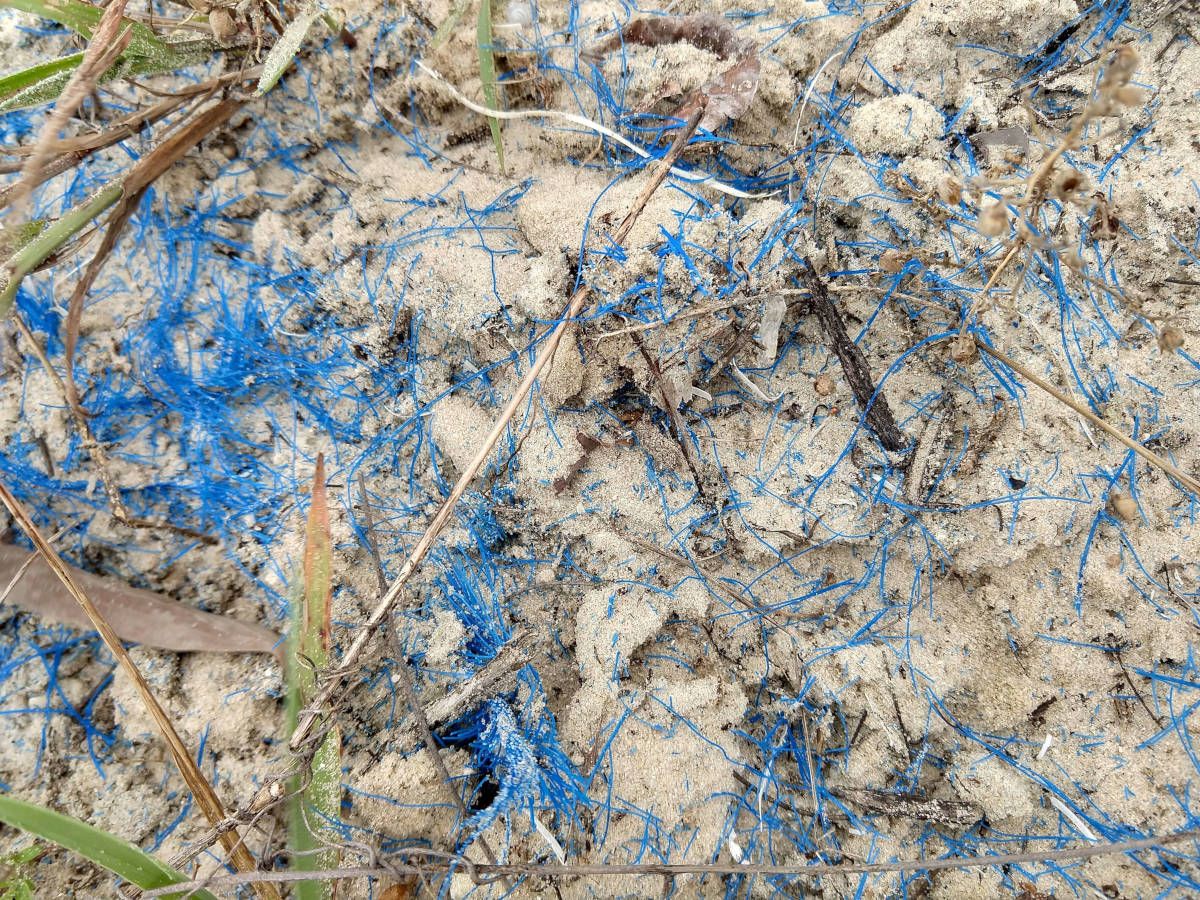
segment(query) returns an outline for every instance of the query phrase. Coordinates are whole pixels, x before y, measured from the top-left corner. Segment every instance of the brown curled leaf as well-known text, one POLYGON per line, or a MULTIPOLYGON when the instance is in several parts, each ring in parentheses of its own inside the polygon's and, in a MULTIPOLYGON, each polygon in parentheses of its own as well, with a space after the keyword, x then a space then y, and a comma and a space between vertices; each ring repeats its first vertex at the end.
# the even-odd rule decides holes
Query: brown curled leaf
POLYGON ((736 30, 721 16, 711 13, 700 13, 682 17, 660 16, 635 20, 620 31, 611 35, 588 51, 588 55, 595 58, 605 55, 627 43, 634 43, 646 46, 660 46, 684 41, 698 48, 715 54, 724 59, 742 57, 756 49, 754 42, 741 39, 736 30))
POLYGON ((575 436, 583 451, 582 455, 571 464, 566 475, 560 477, 553 482, 553 488, 556 495, 561 494, 586 466, 590 455, 594 450, 607 445, 602 441, 579 430, 575 436))
POLYGON ((711 131, 723 124, 728 119, 738 119, 747 111, 756 93, 761 71, 759 58, 756 53, 752 53, 734 66, 707 82, 682 105, 675 115, 686 120, 698 104, 708 101, 699 127, 711 131))
POLYGON ((713 53, 723 60, 735 60, 734 65, 708 81, 686 98, 674 115, 686 121, 699 105, 707 104, 699 127, 711 131, 729 119, 737 119, 747 111, 756 92, 761 72, 756 43, 743 37, 722 17, 712 13, 699 13, 681 17, 662 16, 635 20, 619 32, 611 35, 588 51, 586 55, 596 61, 624 44, 632 43, 651 47, 686 42, 700 49, 713 53))
MULTIPOLYGON (((171 651, 261 652, 275 653, 280 636, 267 628, 195 609, 150 591, 132 587, 116 579, 94 575, 69 565, 69 571, 122 640, 171 651)), ((5 600, 22 609, 58 623, 91 630, 93 626, 85 613, 40 556, 13 545, 0 545, 0 593, 6 588, 25 564, 29 562, 5 600)))

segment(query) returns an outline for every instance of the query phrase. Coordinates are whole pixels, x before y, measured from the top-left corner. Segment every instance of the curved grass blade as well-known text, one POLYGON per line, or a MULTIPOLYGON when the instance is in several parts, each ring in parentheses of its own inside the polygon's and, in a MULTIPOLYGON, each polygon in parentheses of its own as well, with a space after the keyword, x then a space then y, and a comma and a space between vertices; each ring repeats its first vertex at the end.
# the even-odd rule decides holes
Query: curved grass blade
MULTIPOLYGON (((490 109, 499 110, 495 58, 492 42, 491 0, 481 0, 477 26, 477 37, 480 73, 485 104, 490 109)), ((494 117, 488 117, 489 124, 501 171, 505 171, 500 121, 494 117)))
MULTIPOLYGON (((56 101, 84 57, 80 53, 71 55, 15 73, 0 80, 0 114, 56 101), (37 70, 45 70, 45 74, 35 80, 26 80, 25 76, 42 74, 37 70), (14 80, 8 87, 16 87, 6 95, 3 88, 10 79, 14 80)), ((207 39, 164 45, 163 53, 153 56, 131 55, 130 49, 100 77, 99 83, 103 84, 124 77, 141 77, 169 73, 210 59, 216 45, 207 39)))
POLYGON ((309 3, 287 25, 279 39, 271 49, 263 65, 263 70, 254 96, 261 96, 273 88, 294 59, 314 22, 323 14, 315 3, 309 3))
MULTIPOLYGON (((131 843, 86 823, 52 810, 5 795, 0 795, 0 821, 79 854, 128 882, 147 890, 187 881, 187 877, 131 843)), ((212 894, 200 888, 185 895, 206 900, 217 900, 212 894)), ((175 898, 184 898, 185 892, 169 895, 175 898)))
POLYGON ((0 259, 7 260, 17 253, 38 237, 52 221, 47 219, 38 219, 32 221, 11 226, 0 226, 0 259))
MULTIPOLYGON (((59 23, 86 38, 90 39, 103 14, 103 8, 78 0, 55 0, 51 3, 40 0, 0 0, 0 6, 21 11, 59 23)), ((129 29, 131 34, 130 53, 141 56, 160 56, 170 53, 170 45, 160 39, 147 25, 123 17, 122 26, 129 29)))
MULTIPOLYGON (((315 690, 314 668, 323 668, 327 663, 331 642, 332 558, 323 455, 318 455, 306 531, 302 582, 293 595, 292 618, 287 673, 287 708, 289 729, 294 730, 300 709, 311 700, 315 690), (311 662, 311 667, 300 660, 311 662)), ((341 736, 336 724, 313 756, 311 781, 302 790, 299 776, 293 781, 289 812, 289 836, 296 869, 307 872, 337 867, 338 850, 328 848, 322 838, 322 823, 336 820, 340 811, 341 793, 341 736)), ((328 900, 332 895, 333 883, 329 881, 298 882, 295 889, 296 900, 328 900)))
POLYGON ((105 187, 92 197, 75 207, 18 250, 6 263, 0 265, 0 319, 4 318, 12 307, 18 286, 23 278, 32 271, 74 235, 84 228, 89 221, 115 203, 122 196, 123 188, 119 183, 105 187))
POLYGON ((79 65, 83 57, 83 53, 79 52, 28 67, 0 78, 0 101, 7 101, 13 96, 30 89, 52 77, 64 73, 68 73, 79 65))

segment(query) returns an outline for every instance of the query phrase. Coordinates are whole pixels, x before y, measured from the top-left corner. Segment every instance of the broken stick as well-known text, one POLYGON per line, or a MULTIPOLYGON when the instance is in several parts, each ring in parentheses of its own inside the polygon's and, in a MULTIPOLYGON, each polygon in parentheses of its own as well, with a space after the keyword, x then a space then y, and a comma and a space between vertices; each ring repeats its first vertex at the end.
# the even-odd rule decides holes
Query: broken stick
POLYGON ((804 257, 805 268, 802 275, 811 295, 813 307, 831 348, 837 355, 843 371, 860 407, 864 410, 866 424, 887 451, 899 451, 908 447, 909 441, 899 429, 884 395, 875 389, 868 364, 862 351, 849 337, 840 313, 832 302, 827 289, 808 256, 804 257))

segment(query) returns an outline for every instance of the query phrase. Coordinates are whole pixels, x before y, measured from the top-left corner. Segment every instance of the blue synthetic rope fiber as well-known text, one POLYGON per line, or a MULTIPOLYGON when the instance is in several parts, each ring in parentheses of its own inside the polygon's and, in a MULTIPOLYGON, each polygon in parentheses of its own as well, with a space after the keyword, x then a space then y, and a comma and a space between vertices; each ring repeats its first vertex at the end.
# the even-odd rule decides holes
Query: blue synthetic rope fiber
MULTIPOLYGON (((1144 688, 1120 699, 1155 716, 1155 726, 1133 747, 1104 732, 1100 707, 1113 696, 1099 682, 1047 686, 1048 696, 1095 704, 1096 734, 1071 734, 1077 756, 1043 764, 1038 741, 925 670, 920 627, 982 594, 978 584, 950 596, 962 547, 987 540, 1022 559, 1052 507, 1063 549, 1057 568, 1035 574, 1073 602, 1012 626, 1001 652, 1071 650, 1107 661, 1122 651, 1087 576, 1104 564, 1124 575, 1133 600, 1180 627, 1200 624, 1188 582, 1168 582, 1190 560, 1151 558, 1104 500, 1122 488, 1149 521, 1147 468, 1111 448, 1068 471, 1069 443, 1086 440, 1068 422, 1056 444, 993 452, 995 421, 1024 432, 1034 387, 993 360, 947 360, 941 350, 959 332, 1003 349, 1020 325, 1066 390, 1099 416, 1120 406, 1134 438, 1169 456, 1178 430, 1151 371, 1125 372, 1117 361, 1132 317, 1108 245, 1086 228, 1087 212, 1050 200, 1030 227, 1052 236, 1064 215, 1081 219, 1077 247, 1036 244, 1015 275, 1021 304, 1002 328, 981 288, 1009 245, 985 237, 968 202, 924 196, 904 158, 855 146, 853 120, 869 101, 850 78, 820 80, 806 101, 811 128, 743 147, 730 126, 699 138, 686 166, 741 190, 771 195, 771 209, 673 180, 660 189, 665 214, 647 247, 615 247, 595 215, 561 241, 564 256, 593 252, 563 276, 595 291, 583 318, 594 329, 646 326, 648 356, 680 366, 695 392, 681 401, 681 427, 654 394, 632 349, 578 405, 536 393, 520 410, 427 563, 420 597, 392 621, 423 690, 468 681, 500 654, 532 596, 558 580, 609 592, 597 628, 613 632, 603 663, 608 693, 588 755, 566 746, 559 684, 582 683, 597 663, 573 658, 577 622, 557 608, 536 663, 438 734, 471 761, 454 785, 470 811, 455 822, 459 849, 487 832, 554 858, 537 831, 549 829, 569 853, 617 862, 728 862, 838 861, 874 840, 891 856, 971 856, 1142 837, 1148 832, 1097 791, 1107 773, 1080 768, 1092 753, 1143 766, 1168 744, 1200 771, 1194 735, 1197 671, 1191 645, 1152 666, 1128 668, 1144 688), (938 432, 939 464, 924 474, 878 443, 849 393, 805 401, 774 387, 841 373, 810 319, 787 314, 773 359, 754 356, 762 304, 738 303, 761 284, 798 297, 798 267, 833 221, 826 277, 859 345, 906 435, 932 434, 957 403, 971 423, 938 432), (984 821, 961 830, 935 822, 896 824, 840 792, 866 718, 861 680, 894 678, 923 709, 864 788, 917 799, 944 783, 970 790, 988 764, 1036 788, 1041 805, 1016 834, 984 821), (578 534, 545 559, 529 536, 624 525, 602 453, 638 458, 643 482, 624 486, 662 514, 656 543, 676 558, 635 555, 615 566, 578 534), (627 788, 639 752, 665 759, 682 747, 736 773, 735 786, 664 806, 627 788), (544 429, 557 454, 577 454, 577 430, 605 444, 571 474, 576 507, 539 509, 524 480, 539 470, 521 436, 544 429), (746 699, 745 715, 715 734, 661 685, 715 674, 746 699), (450 612, 464 633, 448 671, 430 663, 430 621, 450 612), (618 614, 629 595, 647 598, 637 619, 657 625, 644 647, 624 652, 618 614), (804 665, 823 666, 821 679, 802 673, 794 640, 776 623, 791 616, 804 625, 804 665), (716 335, 750 335, 733 378, 716 335), (679 609, 698 582, 715 612, 699 618, 679 609), (703 844, 699 820, 714 807, 724 816, 716 844, 703 844), (708 561, 733 550, 743 557, 725 571, 708 561), (1069 248, 1082 259, 1083 282, 1062 259, 1069 248), (723 307, 704 320, 686 314, 697 306, 723 307), (662 445, 626 426, 643 420, 662 445), (637 271, 610 292, 612 271, 637 271), (713 475, 698 485, 686 463, 713 475), (677 467, 662 454, 682 445, 677 467)), ((519 222, 540 174, 489 183, 487 197, 455 167, 431 190, 397 191, 367 239, 350 242, 330 222, 354 215, 367 135, 434 172, 455 149, 439 129, 440 102, 411 88, 401 130, 386 65, 368 67, 369 95, 352 127, 322 108, 321 67, 302 63, 238 132, 241 157, 213 163, 191 192, 163 184, 148 191, 88 300, 89 311, 123 297, 120 348, 85 330, 75 369, 94 433, 125 472, 120 494, 132 516, 168 520, 211 535, 275 624, 283 622, 297 511, 306 508, 317 436, 330 461, 332 493, 357 539, 367 540, 359 483, 365 483, 385 573, 392 577, 460 470, 433 417, 451 400, 467 398, 492 420, 556 319, 523 312, 505 290, 504 267, 530 256, 519 222), (487 311, 467 335, 451 333, 458 287, 422 274, 462 245, 487 258, 479 282, 487 311), (254 247, 256 203, 265 201, 304 241, 254 247), (225 185, 254 174, 257 194, 207 187, 211 172, 225 185), (471 347, 475 334, 505 334, 504 349, 471 347), (348 284, 364 302, 353 310, 338 305, 348 284)), ((647 150, 649 161, 606 138, 569 164, 609 187, 571 200, 595 210, 664 154, 679 120, 640 109, 623 47, 601 67, 581 56, 581 8, 572 3, 569 28, 536 30, 510 86, 535 72, 558 83, 556 105, 591 116, 647 150)), ((0 476, 49 532, 70 525, 58 546, 74 562, 139 582, 154 568, 127 562, 140 545, 98 525, 108 504, 80 438, 68 429, 48 471, 40 455, 48 401, 26 393, 0 459, 0 476)), ((104 776, 119 732, 96 723, 109 672, 80 703, 63 688, 63 666, 96 653, 97 641, 14 615, 0 636, 0 714, 44 723, 29 765, 41 766, 66 722, 72 749, 104 776), (38 692, 4 689, 39 672, 38 692)), ((1040 79, 1130 34, 1128 2, 1099 0, 1035 47, 976 47, 988 66, 1010 66, 1035 113, 1051 121, 1087 101, 1047 92, 1040 79)), ((21 285, 17 309, 62 366, 65 290, 85 264, 75 260, 21 285)), ((1152 146, 1150 125, 1127 130, 1114 152, 1092 153, 1103 138, 1096 125, 1062 159, 1105 196, 1152 146)), ((133 140, 36 192, 36 215, 57 215, 115 177, 144 146, 133 140)), ((976 111, 944 105, 936 131, 945 172, 967 180, 987 170, 970 138, 976 111)), ((1125 860, 1153 874, 1164 897, 1200 891, 1195 846, 1125 860)), ((895 11, 845 0, 819 18, 848 20, 835 57, 847 61, 895 11)), ((1037 864, 1000 870, 994 885, 1016 897, 1042 877, 1081 896, 1094 888, 1078 867, 1037 864)), ((801 890, 793 879, 746 875, 704 884, 714 897, 786 896, 801 890)), ((384 668, 363 676, 371 714, 388 729, 407 714, 384 668)), ((758 10, 725 17, 772 55, 810 21, 767 27, 758 10)), ((372 56, 395 67, 413 23, 394 8, 373 35, 372 56)), ((919 896, 928 876, 912 873, 847 881, 854 895, 919 896)), ((912 92, 912 77, 862 57, 859 71, 884 97, 912 92)), ((4 143, 28 143, 44 111, 0 116, 4 143)), ((1167 784, 1175 828, 1198 821, 1187 780, 1167 784)), ((189 538, 157 535, 161 566, 189 558, 189 538)), ((1175 528, 1194 527, 1196 498, 1180 493, 1168 512, 1175 528)), ((5 379, 25 391, 40 375, 31 357, 5 379)), ((636 16, 632 5, 618 18, 586 24, 594 41, 636 16)), ((1183 234, 1167 250, 1194 268, 1196 246, 1183 234)), ((593 362, 605 351, 584 340, 558 349, 593 362)), ((339 601, 369 605, 358 582, 339 589, 339 601)), ((183 820, 186 809, 152 833, 158 847, 183 820)), ((346 743, 361 748, 375 737, 350 730, 346 743)), ((548 122, 546 133, 565 139, 574 128, 548 122)), ((348 783, 348 804, 373 795, 348 783)), ((330 39, 327 56, 350 52, 330 39)))

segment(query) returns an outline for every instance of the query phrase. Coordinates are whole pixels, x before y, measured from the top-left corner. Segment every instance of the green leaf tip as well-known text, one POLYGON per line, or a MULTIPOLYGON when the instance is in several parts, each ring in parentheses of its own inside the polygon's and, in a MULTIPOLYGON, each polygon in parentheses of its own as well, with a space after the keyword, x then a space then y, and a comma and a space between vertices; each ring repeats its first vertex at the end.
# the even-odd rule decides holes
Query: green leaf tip
POLYGON ((312 25, 322 14, 322 10, 314 3, 309 3, 288 23, 279 39, 269 52, 263 64, 263 70, 254 96, 262 96, 273 88, 296 56, 312 25))
MULTIPOLYGON (((490 0, 480 0, 480 8, 477 26, 477 37, 481 83, 486 106, 493 110, 499 110, 495 56, 492 44, 492 29, 491 4, 490 0)), ((489 125, 501 172, 505 170, 500 121, 494 117, 489 117, 489 125)))
MULTIPOLYGON (((145 890, 165 887, 189 880, 186 876, 133 844, 89 824, 50 809, 18 799, 6 794, 0 794, 0 821, 79 854, 123 879, 145 890)), ((201 900, 217 900, 212 894, 200 888, 186 893, 172 894, 172 898, 192 897, 201 900)))

